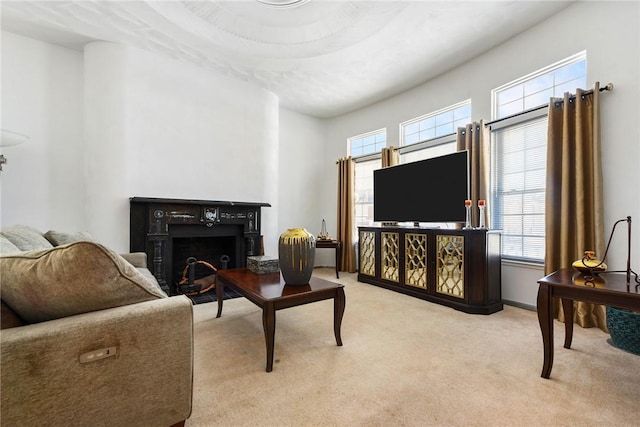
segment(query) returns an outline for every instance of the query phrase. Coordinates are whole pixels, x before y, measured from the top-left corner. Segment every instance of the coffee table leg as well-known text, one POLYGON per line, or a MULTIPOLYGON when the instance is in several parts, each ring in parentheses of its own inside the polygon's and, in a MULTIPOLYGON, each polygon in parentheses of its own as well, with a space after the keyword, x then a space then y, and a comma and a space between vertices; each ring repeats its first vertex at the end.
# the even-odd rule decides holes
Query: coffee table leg
POLYGON ((553 320, 551 308, 551 290, 549 286, 545 284, 539 284, 539 287, 537 299, 537 312, 542 335, 544 352, 544 362, 541 377, 549 379, 553 363, 554 351, 553 344, 553 320))
POLYGON ((338 346, 342 346, 341 333, 341 325, 344 312, 345 308, 345 296, 343 288, 339 288, 336 290, 336 294, 334 298, 334 333, 336 340, 338 346))
POLYGON ((274 352, 275 330, 275 310, 273 304, 267 303, 263 308, 263 325, 265 336, 267 357, 266 372, 271 372, 273 368, 274 352))
POLYGON ((573 300, 561 298, 565 321, 565 336, 564 347, 568 349, 571 347, 573 331, 573 316, 574 318, 573 300))

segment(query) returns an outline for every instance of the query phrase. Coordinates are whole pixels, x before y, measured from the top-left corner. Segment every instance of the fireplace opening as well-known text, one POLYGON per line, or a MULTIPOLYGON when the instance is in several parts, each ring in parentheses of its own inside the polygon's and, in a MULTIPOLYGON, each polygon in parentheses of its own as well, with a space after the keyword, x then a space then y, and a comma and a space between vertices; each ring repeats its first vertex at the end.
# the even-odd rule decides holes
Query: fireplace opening
MULTIPOLYGON (((236 268, 235 249, 235 237, 230 236, 226 237, 200 237, 178 238, 172 239, 173 253, 173 258, 172 262, 174 274, 172 282, 176 283, 180 281, 187 263, 188 258, 193 257, 200 261, 204 261, 212 265, 217 269, 228 268, 236 268)), ((212 274, 211 270, 203 264, 197 264, 195 268, 195 278, 198 279, 208 275, 212 274)))

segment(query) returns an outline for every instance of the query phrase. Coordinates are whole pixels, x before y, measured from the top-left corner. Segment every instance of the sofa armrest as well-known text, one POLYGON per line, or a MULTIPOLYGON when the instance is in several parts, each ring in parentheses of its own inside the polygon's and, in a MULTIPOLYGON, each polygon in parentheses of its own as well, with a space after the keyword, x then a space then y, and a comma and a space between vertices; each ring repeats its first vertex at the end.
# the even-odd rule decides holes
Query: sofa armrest
POLYGON ((147 254, 144 252, 135 252, 131 253, 126 253, 120 254, 124 259, 137 268, 147 268, 147 254))
POLYGON ((2 423, 8 425, 64 425, 169 426, 188 418, 191 414, 193 371, 193 322, 192 303, 187 297, 177 296, 138 303, 0 331, 0 341, 2 366, 0 382, 1 390, 2 423), (115 355, 82 363, 79 356, 106 348, 115 348, 115 355))

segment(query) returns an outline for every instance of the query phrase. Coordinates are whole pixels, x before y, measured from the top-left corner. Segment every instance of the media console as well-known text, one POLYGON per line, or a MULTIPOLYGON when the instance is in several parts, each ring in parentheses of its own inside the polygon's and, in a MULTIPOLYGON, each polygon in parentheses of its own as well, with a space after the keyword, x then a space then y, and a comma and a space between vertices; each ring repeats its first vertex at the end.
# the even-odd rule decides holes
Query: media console
POLYGON ((476 314, 489 314, 502 310, 503 306, 501 295, 501 235, 499 231, 483 230, 464 230, 397 227, 359 227, 359 264, 358 281, 383 287, 429 301, 445 305, 464 312, 476 314))

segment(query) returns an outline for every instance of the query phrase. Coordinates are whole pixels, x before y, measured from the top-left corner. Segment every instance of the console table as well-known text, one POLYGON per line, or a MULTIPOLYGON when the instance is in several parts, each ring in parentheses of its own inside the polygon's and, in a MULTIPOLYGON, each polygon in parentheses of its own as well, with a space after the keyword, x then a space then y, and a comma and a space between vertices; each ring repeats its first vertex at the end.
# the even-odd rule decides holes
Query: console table
POLYGON ((480 314, 489 314, 502 310, 501 287, 501 232, 482 229, 467 230, 403 227, 395 227, 359 227, 359 267, 358 280, 393 290, 469 313, 480 314))
POLYGON ((565 336, 564 347, 568 349, 571 347, 573 332, 573 301, 575 300, 598 304, 602 304, 618 308, 634 310, 640 310, 640 294, 635 283, 627 284, 625 274, 600 274, 591 281, 585 280, 585 276, 572 269, 561 269, 543 278, 538 281, 539 287, 537 299, 537 312, 542 335, 544 352, 544 360, 541 377, 549 379, 553 363, 554 349, 553 313, 552 306, 554 297, 561 298, 562 305, 565 317, 565 336))

